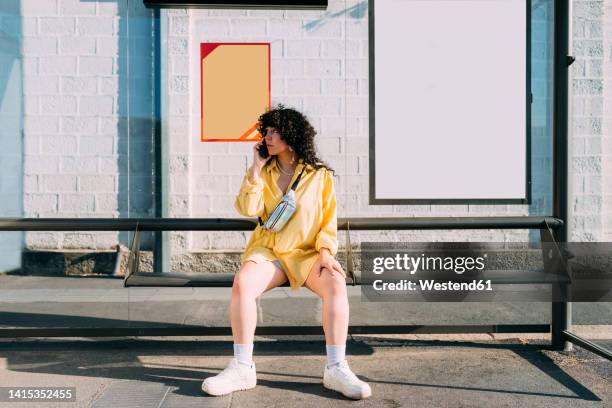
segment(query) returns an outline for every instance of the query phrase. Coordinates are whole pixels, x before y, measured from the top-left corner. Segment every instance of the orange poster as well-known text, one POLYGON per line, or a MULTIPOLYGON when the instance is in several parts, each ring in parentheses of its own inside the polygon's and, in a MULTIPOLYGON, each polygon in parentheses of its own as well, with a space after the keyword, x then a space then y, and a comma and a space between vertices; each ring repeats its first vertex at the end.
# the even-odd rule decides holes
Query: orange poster
POLYGON ((257 129, 257 123, 260 115, 270 108, 271 83, 270 78, 270 43, 201 43, 201 141, 252 141, 262 138, 257 129))

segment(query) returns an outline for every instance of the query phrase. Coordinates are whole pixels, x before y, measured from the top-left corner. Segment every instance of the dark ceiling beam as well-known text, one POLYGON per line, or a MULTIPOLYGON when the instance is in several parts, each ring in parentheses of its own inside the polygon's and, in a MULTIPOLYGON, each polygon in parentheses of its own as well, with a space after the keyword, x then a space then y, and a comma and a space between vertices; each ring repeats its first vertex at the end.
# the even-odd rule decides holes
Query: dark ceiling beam
POLYGON ((220 1, 208 0, 204 1, 190 0, 144 0, 144 6, 151 8, 226 8, 249 9, 294 9, 327 10, 328 0, 301 0, 297 1, 281 0, 266 0, 260 1, 238 0, 224 0, 220 1))

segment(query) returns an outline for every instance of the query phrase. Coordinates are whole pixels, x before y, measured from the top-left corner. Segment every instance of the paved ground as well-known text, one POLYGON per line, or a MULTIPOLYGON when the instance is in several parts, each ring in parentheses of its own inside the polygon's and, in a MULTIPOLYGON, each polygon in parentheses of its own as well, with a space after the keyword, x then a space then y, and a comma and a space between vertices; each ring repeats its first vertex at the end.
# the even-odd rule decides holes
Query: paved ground
MULTIPOLYGON (((223 397, 209 397, 200 390, 201 381, 206 377, 218 373, 231 357, 232 344, 229 338, 109 338, 52 339, 36 338, 0 341, 0 384, 4 386, 76 386, 77 403, 52 404, 0 403, 2 407, 48 406, 67 407, 303 407, 352 406, 391 407, 612 407, 612 363, 578 348, 570 355, 547 350, 540 340, 523 337, 491 341, 463 339, 459 340, 404 340, 385 337, 354 336, 347 345, 348 360, 354 371, 371 385, 374 394, 369 400, 351 401, 321 386, 324 358, 324 342, 257 337, 255 345, 255 357, 258 373, 258 387, 223 397)), ((612 348, 612 341, 598 340, 600 344, 612 348)))
MULTIPOLYGON (((370 399, 354 402, 323 388, 321 382, 326 353, 322 336, 257 336, 255 346, 258 387, 224 397, 209 397, 200 390, 201 380, 224 369, 233 351, 230 337, 196 337, 42 338, 0 339, 0 386, 76 386, 78 402, 52 404, 0 403, 0 407, 171 407, 324 407, 329 406, 410 407, 612 407, 612 363, 577 347, 570 355, 546 350, 548 334, 485 334, 463 335, 418 334, 376 336, 352 335, 347 347, 349 364, 360 377, 370 383, 374 394, 370 399)), ((0 328, 67 327, 165 327, 181 325, 228 326, 229 288, 124 288, 120 279, 98 279, 6 276, 0 279, 0 328)), ((516 324, 546 324, 550 322, 550 304, 537 302, 471 303, 402 302, 382 303, 362 302, 358 288, 349 287, 352 325, 385 324, 415 325, 516 324)), ((276 288, 261 297, 258 325, 320 325, 320 300, 306 289, 291 293, 285 288, 276 288)), ((612 350, 612 303, 574 303, 572 311, 576 333, 612 350)))

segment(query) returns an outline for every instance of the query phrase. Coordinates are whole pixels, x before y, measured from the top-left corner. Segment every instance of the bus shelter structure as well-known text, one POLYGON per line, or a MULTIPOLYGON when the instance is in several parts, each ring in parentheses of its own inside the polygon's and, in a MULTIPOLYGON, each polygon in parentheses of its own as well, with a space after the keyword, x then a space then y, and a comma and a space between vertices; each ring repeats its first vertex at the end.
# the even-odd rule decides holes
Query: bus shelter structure
MULTIPOLYGON (((490 217, 358 218, 338 218, 338 229, 347 231, 347 240, 350 238, 349 230, 427 230, 460 229, 539 229, 542 243, 567 242, 568 187, 568 68, 575 58, 568 54, 569 30, 569 1, 557 1, 555 5, 554 28, 553 147, 553 212, 548 216, 490 217)), ((161 261, 164 249, 161 237, 163 231, 251 231, 257 224, 257 220, 218 218, 161 218, 161 186, 156 185, 156 218, 87 219, 43 218, 0 218, 0 231, 132 231, 133 235, 129 258, 129 267, 124 279, 124 287, 152 286, 159 287, 226 287, 232 284, 233 274, 183 273, 163 271, 161 261), (139 272, 140 231, 155 231, 154 273, 139 272)), ((551 348, 557 350, 571 350, 571 342, 612 361, 612 355, 610 351, 571 332, 571 302, 551 302, 551 324, 521 325, 419 326, 378 325, 350 326, 349 333, 478 333, 551 332, 551 348)), ((58 336, 183 335, 231 335, 231 327, 110 328, 96 329, 75 327, 52 329, 0 329, 0 337, 58 336)), ((543 253, 542 267, 538 272, 510 270, 495 274, 492 279, 499 283, 551 283, 546 280, 549 263, 543 253)), ((276 326, 257 328, 257 334, 321 334, 321 326, 276 326)), ((156 148, 155 173, 161 172, 161 97, 158 89, 155 104, 155 132, 156 148)), ((350 242, 346 243, 348 284, 361 285, 361 278, 354 272, 350 242)), ((188 7, 187 2, 161 1, 148 1, 151 7, 188 7)), ((155 8, 155 27, 156 51, 161 48, 159 8, 155 8)), ((566 257, 556 246, 555 261, 565 265, 566 257)), ((156 52, 156 81, 160 82, 160 52, 156 52)), ((322 2, 313 2, 310 7, 320 7, 322 2)), ((571 277, 563 283, 571 285, 571 277)), ((276 4, 267 4, 268 9, 276 4)))

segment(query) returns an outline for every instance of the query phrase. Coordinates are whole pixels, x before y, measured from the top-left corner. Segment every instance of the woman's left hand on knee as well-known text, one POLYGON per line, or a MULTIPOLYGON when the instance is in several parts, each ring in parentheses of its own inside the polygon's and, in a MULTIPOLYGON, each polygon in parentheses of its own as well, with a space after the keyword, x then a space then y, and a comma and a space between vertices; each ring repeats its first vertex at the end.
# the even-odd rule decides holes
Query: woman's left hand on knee
POLYGON ((340 264, 333 256, 329 255, 326 256, 322 255, 319 267, 320 267, 319 272, 319 276, 321 276, 323 268, 327 268, 332 276, 333 276, 337 273, 341 274, 346 279, 346 274, 340 264))

